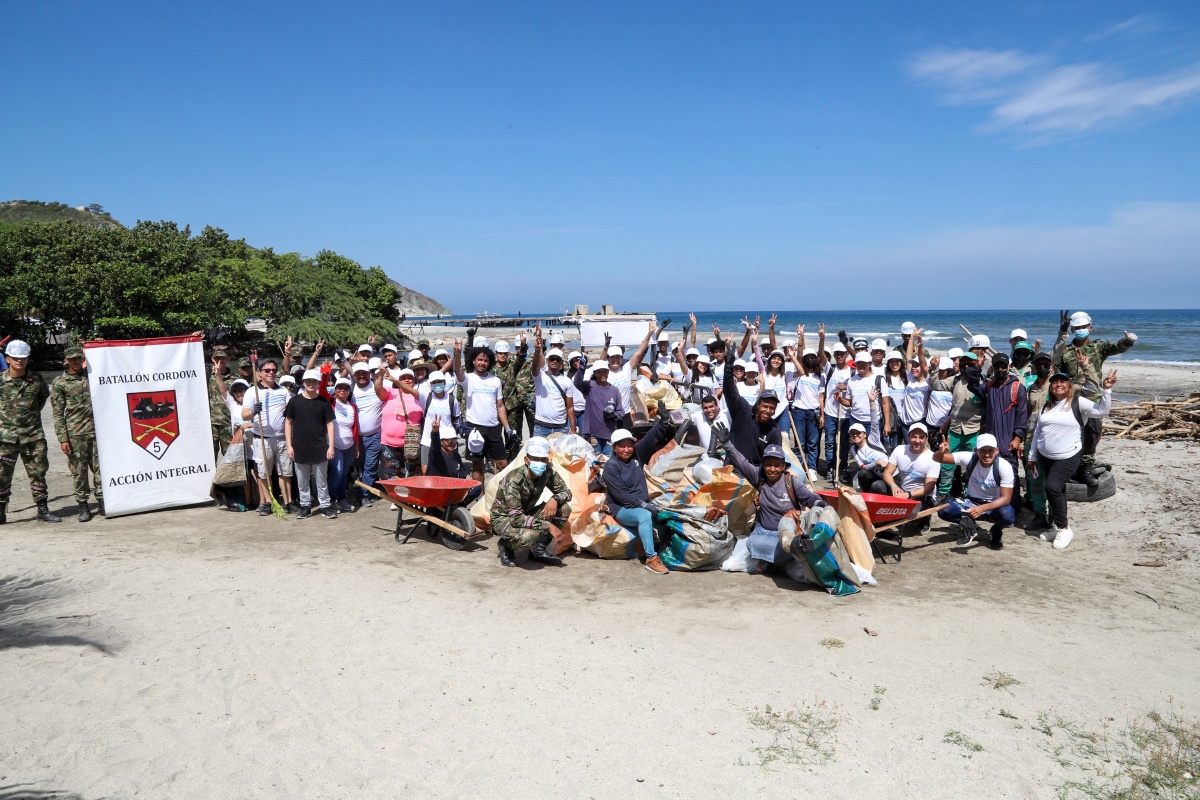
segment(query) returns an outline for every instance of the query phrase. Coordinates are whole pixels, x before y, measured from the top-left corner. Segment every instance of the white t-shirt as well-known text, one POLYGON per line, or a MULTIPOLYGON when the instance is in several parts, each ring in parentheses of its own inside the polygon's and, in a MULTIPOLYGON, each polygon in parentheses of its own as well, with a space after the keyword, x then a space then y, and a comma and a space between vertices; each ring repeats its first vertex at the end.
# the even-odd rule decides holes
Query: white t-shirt
POLYGON ((556 376, 551 374, 548 369, 543 368, 534 379, 535 413, 535 420, 558 426, 567 425, 566 406, 565 398, 571 398, 574 406, 574 392, 573 382, 563 372, 556 376))
POLYGON ((748 385, 743 382, 738 382, 737 387, 739 393, 751 406, 757 401, 760 390, 759 383, 748 385))
POLYGON ((475 372, 466 373, 464 389, 467 405, 465 418, 467 422, 476 425, 490 427, 500 425, 497 408, 497 399, 502 396, 502 381, 490 373, 481 379, 475 372))
MULTIPOLYGON (((1031 450, 1031 456, 1040 455, 1052 460, 1062 460, 1072 457, 1082 449, 1082 433, 1081 428, 1073 413, 1070 403, 1060 401, 1055 403, 1047 402, 1039 416, 1031 450)), ((1094 403, 1086 398, 1079 397, 1079 406, 1081 415, 1085 421, 1091 418, 1100 418, 1107 415, 1111 407, 1112 396, 1111 389, 1104 389, 1099 403, 1094 403)))
POLYGON ((692 422, 698 433, 700 441, 700 445, 707 450, 711 442, 711 431, 712 425, 719 422, 725 425, 728 430, 731 426, 731 422, 728 414, 724 409, 719 410, 717 417, 711 424, 708 420, 702 409, 693 411, 691 415, 692 422))
POLYGON ((927 380, 916 381, 910 372, 908 384, 903 387, 902 396, 897 392, 897 405, 900 416, 905 425, 910 425, 916 422, 924 420, 929 401, 930 385, 927 380))
POLYGON ((816 411, 819 407, 819 396, 824 387, 824 381, 820 373, 799 375, 793 383, 794 395, 793 406, 798 409, 816 411))
POLYGON ((440 421, 439 436, 445 437, 451 434, 457 436, 454 427, 454 417, 460 413, 454 394, 448 387, 440 399, 427 386, 419 393, 419 401, 425 411, 421 439, 421 444, 425 446, 431 446, 431 430, 432 422, 435 417, 440 421))
POLYGON ((354 448, 354 435, 355 409, 353 405, 348 402, 344 403, 335 399, 333 403, 334 417, 334 445, 337 450, 345 450, 354 448))
MULTIPOLYGON (((855 421, 866 423, 871 420, 870 402, 869 393, 875 390, 876 382, 876 376, 872 374, 864 378, 855 373, 846 381, 848 390, 851 394, 852 400, 850 415, 855 421)), ((886 381, 880 381, 880 395, 876 402, 881 404, 888 396, 886 381)))
MULTIPOLYGON (((243 405, 234 399, 231 394, 227 394, 225 401, 231 416, 231 429, 235 432, 247 421, 242 419, 241 412, 243 405)), ((247 391, 252 395, 252 390, 247 391)), ((245 400, 245 396, 243 396, 243 401, 245 400)))
POLYGON ((877 464, 882 469, 888 462, 888 455, 875 447, 868 441, 860 448, 852 445, 851 449, 856 462, 862 468, 869 468, 877 464))
POLYGON ((929 393, 926 417, 926 422, 931 427, 939 427, 945 423, 949 418, 953 402, 953 394, 949 391, 934 390, 929 393))
POLYGON ((896 466, 896 470, 893 480, 905 491, 914 491, 923 487, 928 480, 937 480, 940 473, 940 463, 934 460, 932 453, 927 446, 920 454, 914 455, 910 445, 900 445, 895 448, 889 458, 889 463, 896 466))
POLYGON ((670 377, 679 378, 682 372, 676 359, 670 354, 666 355, 656 354, 655 361, 655 371, 661 379, 670 377))
MULTIPOLYGON (((995 464, 998 468, 1000 480, 999 487, 996 483, 992 466, 985 467, 979 462, 968 479, 967 497, 987 503, 1000 498, 1000 488, 1014 488, 1014 476, 1012 467, 1006 460, 997 456, 995 464)), ((966 468, 974 456, 973 452, 956 452, 951 454, 956 464, 961 467, 966 468)))
POLYGON ((763 375, 764 388, 769 389, 774 391, 779 399, 773 419, 779 419, 787 409, 787 375, 785 371, 784 375, 774 376, 768 373, 763 375))
POLYGON ((358 410, 359 430, 360 435, 371 435, 379 432, 381 428, 381 423, 383 403, 376 393, 374 385, 369 383, 364 389, 356 384, 352 387, 351 397, 358 410))
POLYGON ((631 397, 632 375, 631 362, 625 361, 619 370, 610 370, 609 381, 619 389, 622 407, 617 410, 618 415, 623 415, 631 410, 631 397))
MULTIPOLYGON (((844 383, 855 373, 849 366, 839 369, 835 366, 829 374, 828 380, 825 383, 826 398, 825 407, 825 412, 826 416, 836 419, 839 413, 838 408, 840 404, 833 398, 833 393, 838 383, 844 383)), ((846 417, 846 411, 842 410, 842 416, 846 417)))
MULTIPOLYGON (((290 391, 286 387, 278 386, 270 390, 260 385, 257 396, 264 406, 261 415, 262 426, 260 431, 260 418, 256 415, 249 420, 253 425, 252 430, 255 435, 262 435, 268 437, 282 437, 284 428, 284 411, 288 402, 292 396, 290 391)), ((255 393, 253 387, 245 392, 243 399, 242 408, 252 411, 255 404, 255 393)), ((241 417, 240 412, 237 417, 241 417)))
POLYGON ((871 369, 873 375, 878 376, 882 376, 886 375, 886 363, 881 365, 876 365, 872 364, 871 369))

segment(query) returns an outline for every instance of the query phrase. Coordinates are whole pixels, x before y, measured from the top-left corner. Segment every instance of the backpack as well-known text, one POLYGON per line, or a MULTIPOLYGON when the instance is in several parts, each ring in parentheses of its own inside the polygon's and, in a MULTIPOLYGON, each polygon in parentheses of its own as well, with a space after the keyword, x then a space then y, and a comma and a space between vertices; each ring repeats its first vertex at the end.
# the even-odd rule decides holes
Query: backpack
MULTIPOLYGON (((965 475, 965 482, 969 487, 969 482, 974 470, 979 465, 979 459, 977 453, 971 455, 972 456, 966 468, 965 475)), ((998 489, 1001 487, 999 465, 1000 457, 998 453, 992 465, 992 477, 998 489)))
MULTIPOLYGON (((457 401, 453 394, 447 392, 447 397, 449 400, 451 420, 452 427, 459 437, 465 437, 469 434, 469 430, 461 418, 455 414, 455 409, 457 401)), ((430 389, 423 411, 423 419, 427 419, 430 405, 435 396, 434 392, 430 389)))

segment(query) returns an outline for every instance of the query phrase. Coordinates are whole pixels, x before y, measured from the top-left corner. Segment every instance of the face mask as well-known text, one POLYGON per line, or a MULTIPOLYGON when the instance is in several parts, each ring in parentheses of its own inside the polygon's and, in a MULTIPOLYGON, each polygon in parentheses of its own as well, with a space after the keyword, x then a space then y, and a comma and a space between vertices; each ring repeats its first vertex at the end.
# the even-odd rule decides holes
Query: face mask
POLYGON ((1035 365, 1035 372, 1038 377, 1044 379, 1050 375, 1051 369, 1050 365, 1043 364, 1035 365))
POLYGON ((444 393, 445 389, 445 383, 441 382, 436 382, 431 384, 431 388, 435 394, 440 395, 444 393))
POLYGON ((1073 331, 1072 336, 1074 341, 1078 342, 1087 339, 1091 333, 1086 329, 1079 330, 1073 331))
POLYGON ((531 461, 529 464, 530 471, 536 476, 540 476, 544 474, 547 468, 548 464, 545 462, 531 461))
POLYGON ((1014 366, 1020 368, 1028 364, 1031 357, 1024 351, 1019 351, 1017 355, 1014 356, 1013 362, 1014 366))

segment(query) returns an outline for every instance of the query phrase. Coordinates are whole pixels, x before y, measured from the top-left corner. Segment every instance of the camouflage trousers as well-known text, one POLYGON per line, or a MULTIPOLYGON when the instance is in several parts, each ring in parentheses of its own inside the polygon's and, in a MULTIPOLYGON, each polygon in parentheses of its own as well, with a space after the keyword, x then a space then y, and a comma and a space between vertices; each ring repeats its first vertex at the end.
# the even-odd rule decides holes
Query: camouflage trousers
POLYGON ((7 503, 11 494, 12 479, 18 457, 23 461, 30 483, 31 493, 35 502, 43 502, 49 500, 46 479, 48 469, 48 455, 46 439, 40 439, 19 443, 0 443, 0 504, 7 503))
POLYGON ((530 548, 542 535, 551 535, 550 524, 560 528, 567 523, 570 513, 570 504, 564 504, 559 508, 557 516, 547 519, 539 512, 533 516, 533 527, 526 527, 516 524, 517 520, 524 521, 526 517, 507 517, 494 521, 492 532, 498 536, 500 540, 516 550, 530 548))
POLYGON ((218 425, 212 427, 214 451, 217 462, 230 446, 232 438, 232 431, 230 425, 218 425))
POLYGON ((95 437, 81 438, 71 438, 72 453, 68 457, 69 466, 73 479, 75 500, 79 503, 86 503, 89 497, 89 472, 90 472, 97 502, 103 502, 102 481, 100 474, 97 445, 95 437))

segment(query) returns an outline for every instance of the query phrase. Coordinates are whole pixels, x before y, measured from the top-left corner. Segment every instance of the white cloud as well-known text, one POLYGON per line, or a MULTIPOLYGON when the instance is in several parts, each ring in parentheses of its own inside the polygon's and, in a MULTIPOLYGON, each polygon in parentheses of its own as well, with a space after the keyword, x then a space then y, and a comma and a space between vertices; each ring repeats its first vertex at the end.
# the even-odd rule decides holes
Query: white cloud
POLYGON ((1047 60, 1017 51, 941 50, 922 53, 910 65, 910 72, 915 78, 942 86, 945 102, 956 104, 992 104, 991 119, 981 128, 990 131, 1009 131, 1032 137, 1038 142, 1084 133, 1130 120, 1140 114, 1164 110, 1200 96, 1200 63, 1166 74, 1140 78, 1124 78, 1114 68, 1094 63, 1051 66, 1047 60))

